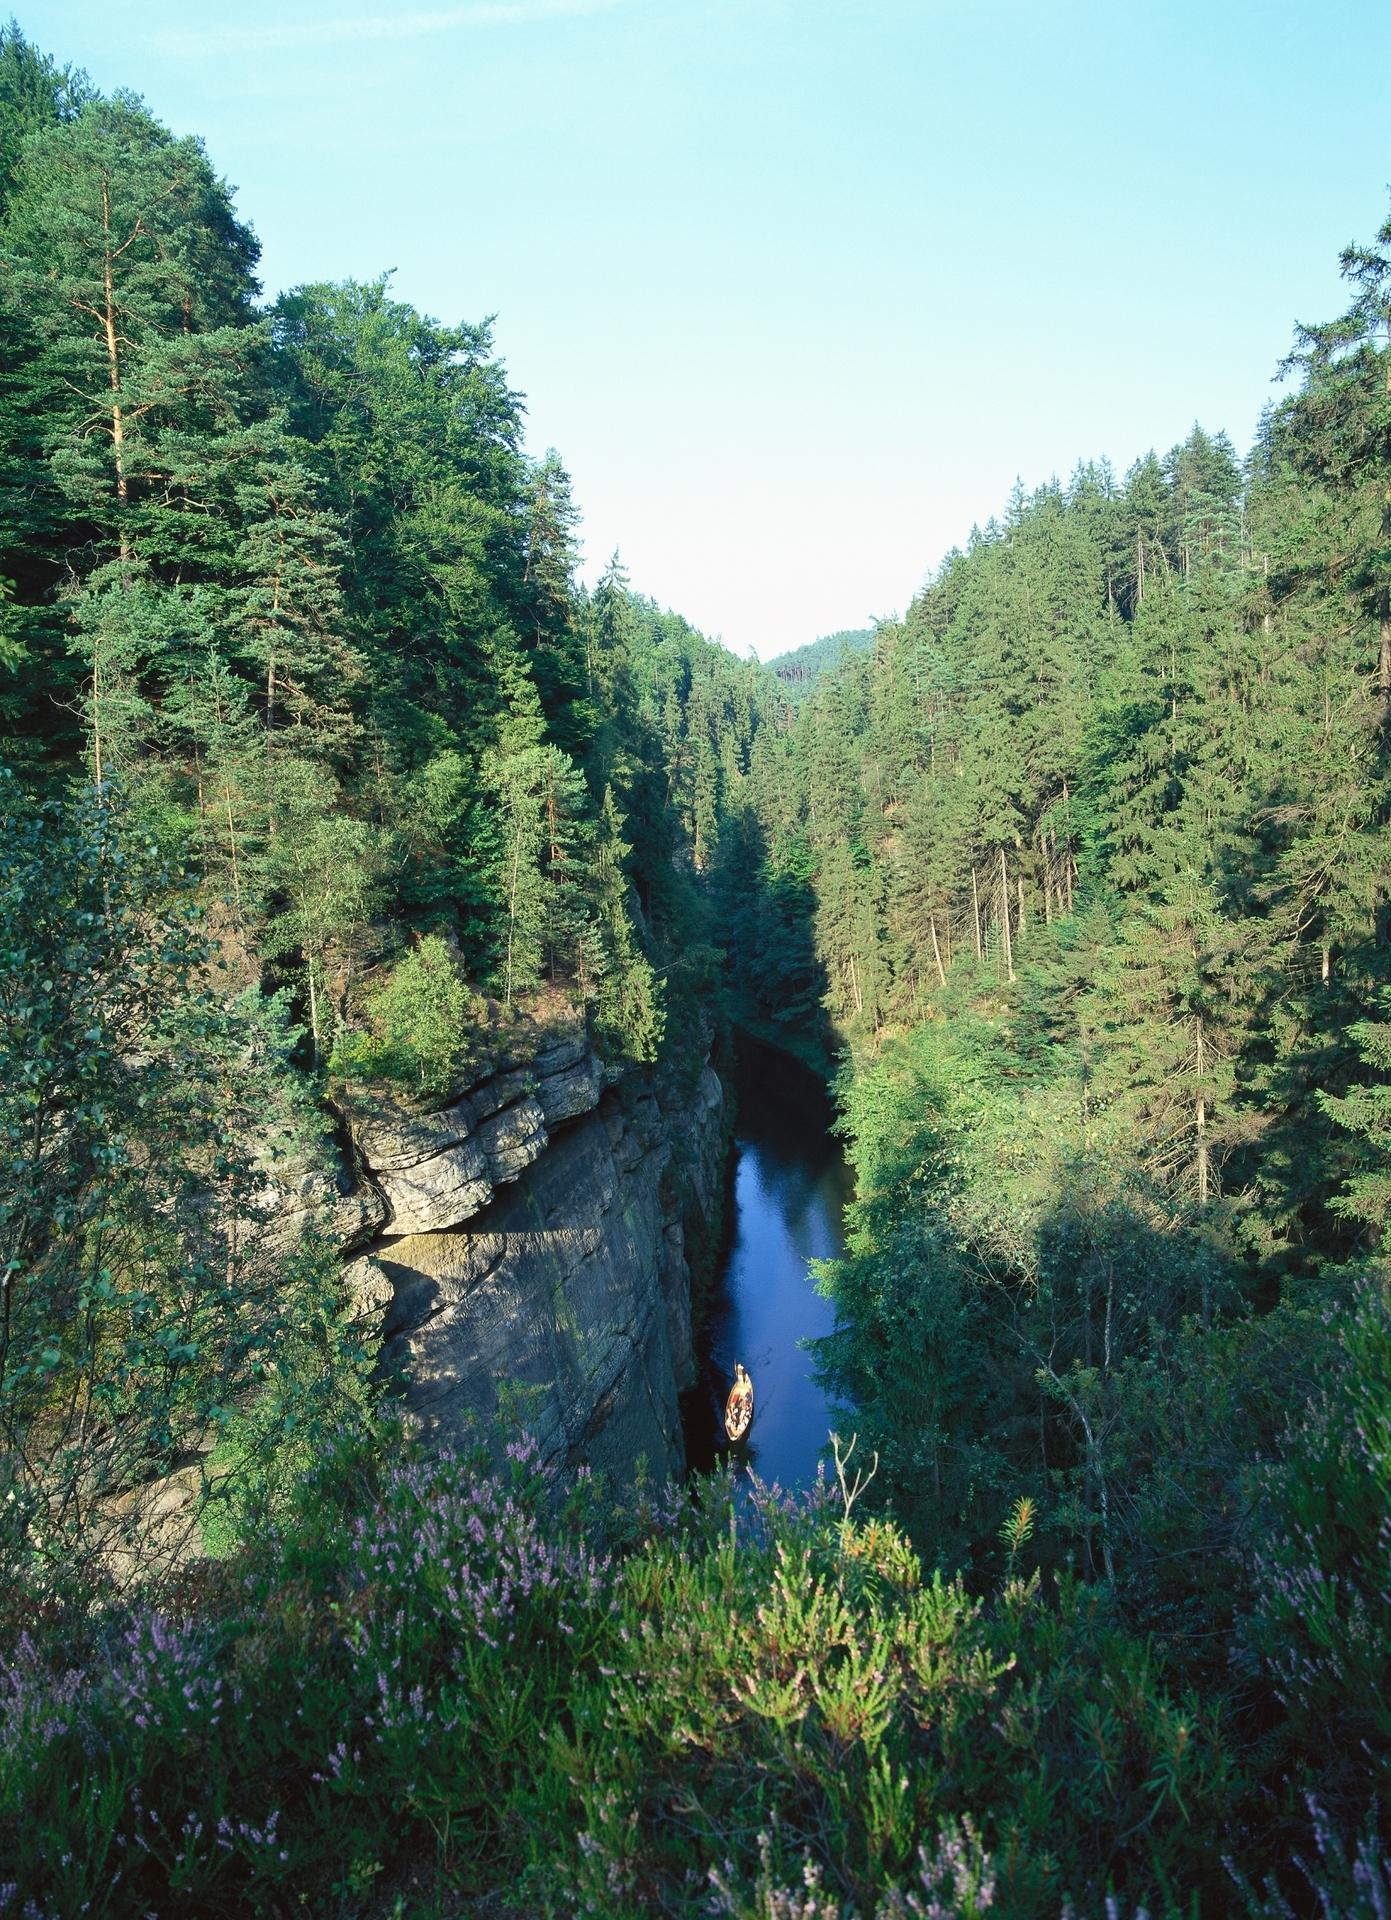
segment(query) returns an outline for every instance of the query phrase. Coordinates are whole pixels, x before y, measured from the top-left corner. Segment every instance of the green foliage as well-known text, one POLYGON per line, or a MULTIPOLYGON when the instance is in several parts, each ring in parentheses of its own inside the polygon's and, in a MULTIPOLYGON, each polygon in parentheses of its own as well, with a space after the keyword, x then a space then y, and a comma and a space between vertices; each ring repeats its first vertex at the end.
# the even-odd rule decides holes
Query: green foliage
POLYGON ((51 1630, 10 1654, 0 1766, 0 1835, 22 1898, 104 1913, 234 1914, 290 1896, 305 1912, 339 1912, 345 1899, 389 1899, 406 1865, 431 1867, 440 1898, 492 1894, 516 1912, 778 1915, 809 1910, 890 1918, 935 1911, 1054 1917, 1068 1892, 1092 1911, 1112 1889, 1157 1902, 1175 1884, 1223 1898, 1222 1858, 1245 1786, 1223 1751, 1221 1713, 1172 1691, 1149 1652, 1084 1588, 1014 1579, 985 1602, 921 1567, 894 1529, 838 1519, 816 1502, 738 1501, 712 1483, 698 1504, 667 1496, 612 1513, 583 1480, 566 1489, 547 1481, 532 1442, 515 1442, 501 1482, 467 1461, 416 1459, 400 1435, 383 1468, 346 1443, 323 1463, 292 1522, 207 1579, 197 1620, 119 1611, 85 1625, 82 1650, 51 1630), (823 1889, 817 1909, 786 1905, 790 1887, 823 1889))
POLYGON ((1384 1273, 1358 1275, 1355 1294, 1325 1342, 1322 1374, 1285 1428, 1277 1456, 1259 1475, 1262 1521, 1246 1638, 1264 1664, 1286 1712, 1296 1752, 1317 1783, 1317 1792, 1346 1808, 1384 1799, 1391 1780, 1391 1720, 1383 1680, 1391 1633, 1391 1304, 1384 1273))
POLYGON ((697 873, 708 868, 757 728, 765 677, 631 594, 617 558, 590 599, 575 582, 577 511, 558 455, 530 462, 521 451, 523 410, 483 324, 444 325, 394 297, 386 281, 300 287, 257 315, 254 241, 196 139, 174 139, 132 95, 102 98, 6 29, 0 57, 0 676, 0 719, 38 784, 83 765, 97 785, 118 777, 141 821, 171 857, 194 860, 225 957, 241 978, 291 982, 316 1062, 339 1046, 357 972, 427 931, 451 938, 470 978, 513 1003, 556 990, 592 1010, 600 1044, 616 1062, 654 1061, 684 954, 707 947, 697 873))
POLYGON ((253 1225, 276 1157, 314 1154, 316 1122, 285 1062, 293 1038, 282 1006, 251 995, 229 1005, 206 985, 207 948, 194 915, 148 841, 129 830, 113 793, 88 794, 71 807, 26 805, 7 774, 0 789, 0 1143, 0 1433, 4 1441, 3 1552, 40 1590, 97 1567, 128 1578, 165 1569, 171 1544, 142 1488, 174 1468, 192 1473, 192 1518, 209 1491, 204 1459, 220 1435, 257 1403, 258 1450, 272 1450, 286 1426, 320 1423, 319 1394, 291 1356, 301 1348, 330 1354, 329 1381, 353 1368, 333 1280, 311 1245, 285 1251, 253 1225), (266 1383, 291 1368, 305 1390, 260 1403, 266 1383))
POLYGON ((769 668, 783 682, 791 701, 797 702, 804 698, 819 675, 834 669, 846 654, 867 652, 872 649, 875 639, 875 628, 838 631, 774 657, 768 664, 769 668))
POLYGON ((347 1082, 385 1083, 421 1100, 443 1097, 456 1087, 469 1058, 473 1034, 478 1024, 478 1009, 442 937, 428 934, 396 963, 385 980, 369 989, 363 997, 367 1031, 349 1031, 340 1037, 330 1065, 331 1076, 347 1082))
POLYGON ((1391 626, 1390 234, 1344 254, 1348 311, 1297 338, 1298 391, 1267 418, 1245 471, 1221 433, 1015 495, 894 621, 822 641, 766 672, 633 593, 616 553, 592 594, 576 583, 577 512, 561 459, 523 454, 523 412, 485 323, 441 324, 376 282, 300 287, 258 315, 255 242, 197 140, 174 138, 129 94, 103 98, 6 27, 0 36, 0 722, 26 779, 0 800, 0 1409, 5 1577, 39 1622, 2 1690, 1 1875, 42 1911, 357 1910, 426 1854, 447 1892, 506 1891, 528 1911, 914 1916, 1103 1907, 1289 1913, 1309 1794, 1319 1859, 1306 1888, 1328 1913, 1384 1906, 1387 1722, 1385 1285, 1340 1264, 1385 1230, 1391 626), (371 1428, 367 1362, 324 1247, 279 1241, 265 1219, 279 1151, 314 1158, 316 1067, 435 1102, 466 1076, 478 991, 583 1010, 609 1068, 702 1060, 718 1023, 721 969, 741 1017, 819 1057, 842 1047, 841 1097, 858 1183, 846 1254, 822 1273, 842 1312, 820 1360, 854 1401, 871 1480, 843 1482, 841 1515, 706 1501, 665 1519, 646 1493, 600 1542, 584 1490, 543 1492, 525 1447, 506 1489, 440 1461, 384 1470, 347 1451, 302 1495, 336 1421, 371 1428), (192 1581, 179 1618, 59 1607, 76 1576, 161 1577, 195 1530, 227 1560, 192 1581))
POLYGON ((276 762, 270 793, 277 823, 259 863, 260 877, 270 899, 262 940, 263 950, 271 957, 297 964, 305 983, 314 1058, 317 1062, 324 1047, 326 1020, 323 1004, 327 955, 363 925, 377 896, 377 863, 374 833, 367 823, 329 809, 325 778, 311 763, 283 759, 276 762))
POLYGON ((1339 1098, 1320 1090, 1317 1096, 1320 1107, 1342 1127, 1353 1133, 1364 1146, 1363 1165, 1347 1179, 1342 1192, 1330 1202, 1334 1210, 1367 1222, 1380 1234, 1384 1233, 1391 1206, 1391 1068, 1391 1024, 1365 1021, 1355 1024, 1348 1034, 1359 1050, 1364 1065, 1377 1071, 1377 1081, 1352 1087, 1339 1098))

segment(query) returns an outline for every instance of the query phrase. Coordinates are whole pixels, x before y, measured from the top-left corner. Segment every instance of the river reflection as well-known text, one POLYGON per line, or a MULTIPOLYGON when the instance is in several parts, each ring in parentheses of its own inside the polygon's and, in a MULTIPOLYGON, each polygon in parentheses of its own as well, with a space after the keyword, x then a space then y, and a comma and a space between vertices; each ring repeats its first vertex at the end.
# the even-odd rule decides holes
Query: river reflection
POLYGON ((836 1309, 816 1292, 807 1274, 809 1260, 838 1256, 843 1250, 842 1213, 852 1187, 849 1169, 829 1129, 835 1111, 817 1076, 778 1051, 741 1036, 735 1083, 738 1107, 731 1221, 726 1234, 726 1252, 701 1344, 701 1379, 685 1402, 687 1454, 693 1467, 708 1468, 726 1447, 720 1419, 736 1360, 744 1363, 755 1380, 756 1414, 751 1436, 732 1452, 765 1482, 797 1487, 810 1484, 838 1413, 814 1379, 812 1357, 798 1342, 832 1331, 836 1309))

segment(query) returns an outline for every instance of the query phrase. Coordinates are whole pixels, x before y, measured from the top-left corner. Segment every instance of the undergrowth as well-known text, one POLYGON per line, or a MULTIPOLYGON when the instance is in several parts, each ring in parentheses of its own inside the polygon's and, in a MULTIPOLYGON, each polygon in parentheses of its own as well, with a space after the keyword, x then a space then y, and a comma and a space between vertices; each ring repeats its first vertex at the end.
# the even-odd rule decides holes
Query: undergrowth
MULTIPOLYGON (((584 1474, 561 1488, 525 1437, 512 1444, 501 1476, 477 1458, 414 1458, 406 1442, 384 1467, 346 1444, 320 1467, 291 1521, 232 1558, 200 1566, 162 1608, 49 1606, 8 1647, 0 1683, 0 1914, 47 1920, 70 1916, 461 1913, 479 1895, 505 1914, 719 1916, 723 1920, 907 1920, 913 1916, 1255 1913, 1286 1894, 1239 1887, 1260 1878, 1260 1783, 1233 1758, 1230 1700, 1199 1701, 1174 1685, 1152 1647, 1125 1629, 1100 1589, 1014 1570, 986 1596, 924 1569, 900 1532, 881 1516, 858 1523, 825 1485, 795 1498, 712 1479, 691 1496, 641 1489, 619 1508, 584 1474)), ((1351 1900, 1364 1877, 1368 1915, 1386 1868, 1373 1842, 1342 1857, 1351 1900)))

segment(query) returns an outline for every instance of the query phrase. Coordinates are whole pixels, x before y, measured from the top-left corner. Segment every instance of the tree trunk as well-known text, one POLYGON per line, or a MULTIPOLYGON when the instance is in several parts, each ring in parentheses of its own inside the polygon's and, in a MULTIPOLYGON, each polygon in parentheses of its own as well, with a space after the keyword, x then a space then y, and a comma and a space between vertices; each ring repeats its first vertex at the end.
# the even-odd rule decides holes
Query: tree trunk
POLYGON ((125 460, 124 414, 119 399, 121 380, 114 281, 114 258, 110 203, 109 183, 103 178, 102 186, 104 330, 105 334, 111 402, 112 441, 119 514, 119 552, 123 562, 131 558, 125 512, 130 497, 125 460))
POLYGON ((308 983, 311 1019, 311 1032, 313 1059, 317 1066, 320 1056, 319 1025, 315 974, 317 970, 312 952, 308 959, 308 983))
POLYGON ((1196 1063, 1200 1089, 1196 1103, 1197 1167, 1199 1202, 1205 1208, 1210 1198, 1210 1151, 1207 1132, 1208 1113, 1205 1092, 1201 1089, 1206 1064, 1202 1023, 1199 1019, 1196 1024, 1196 1063))
POLYGON ((939 944, 935 922, 935 914, 931 914, 930 919, 930 931, 935 962, 941 986, 945 987, 947 979, 939 944))
POLYGON ((983 950, 981 920, 976 870, 972 868, 972 893, 974 928, 976 953, 978 962, 983 961, 983 950))
POLYGON ((238 925, 239 931, 244 929, 243 907, 240 883, 237 841, 229 782, 224 771, 223 780, 223 794, 224 806, 229 832, 230 863, 238 925))
POLYGON ((92 692, 92 719, 93 737, 94 783, 99 797, 103 783, 103 767, 100 688, 99 683, 99 666, 100 636, 98 632, 93 661, 92 692))
POLYGON ((519 824, 514 843, 514 859, 509 892, 509 908, 506 965, 506 984, 505 1005, 510 1012, 512 1004, 514 936, 517 896, 522 838, 519 824))
POLYGON ((1013 944, 1011 936, 1009 890, 1006 857, 1002 846, 999 850, 1001 909, 1000 920, 1007 977, 1010 984, 1015 981, 1013 958, 1013 944))
POLYGON ((272 650, 267 667, 267 685, 265 739, 267 806, 267 838, 274 838, 277 828, 275 805, 275 791, 272 760, 274 731, 273 724, 276 696, 276 661, 272 650))

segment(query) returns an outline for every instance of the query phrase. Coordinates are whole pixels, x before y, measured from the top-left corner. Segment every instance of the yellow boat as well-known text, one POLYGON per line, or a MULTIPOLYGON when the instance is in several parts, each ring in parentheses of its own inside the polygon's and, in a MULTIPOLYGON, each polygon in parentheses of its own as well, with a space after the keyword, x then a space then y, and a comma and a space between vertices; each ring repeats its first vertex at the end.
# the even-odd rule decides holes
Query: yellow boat
POLYGON ((746 1435, 752 1422, 754 1411, 754 1397, 752 1380, 740 1363, 736 1363, 736 1378, 727 1398, 724 1416, 725 1430, 730 1442, 738 1442, 746 1435))

